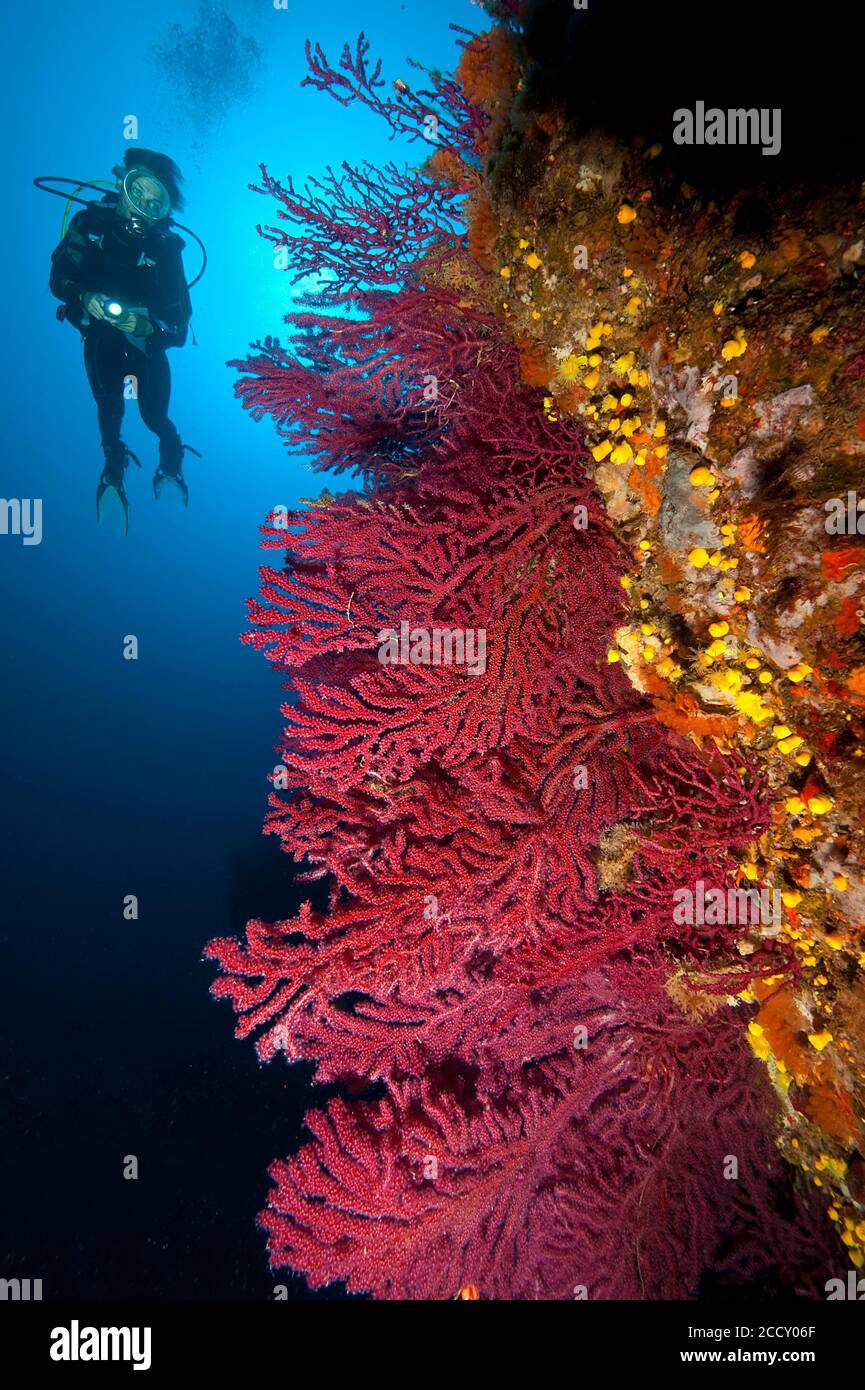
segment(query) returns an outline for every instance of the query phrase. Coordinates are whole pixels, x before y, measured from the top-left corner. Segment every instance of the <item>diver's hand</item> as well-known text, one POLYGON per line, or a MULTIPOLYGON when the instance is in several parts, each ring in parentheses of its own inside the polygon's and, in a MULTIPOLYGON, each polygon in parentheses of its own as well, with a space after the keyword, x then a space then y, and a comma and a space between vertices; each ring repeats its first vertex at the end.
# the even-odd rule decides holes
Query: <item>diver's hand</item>
POLYGON ((154 331, 151 321, 145 316, 136 314, 130 311, 121 320, 111 320, 120 330, 135 336, 146 337, 154 331))
POLYGON ((82 296, 82 303, 84 308, 90 316, 92 318, 104 321, 108 321, 108 317, 105 313, 103 307, 103 298, 99 293, 91 292, 85 292, 82 296))

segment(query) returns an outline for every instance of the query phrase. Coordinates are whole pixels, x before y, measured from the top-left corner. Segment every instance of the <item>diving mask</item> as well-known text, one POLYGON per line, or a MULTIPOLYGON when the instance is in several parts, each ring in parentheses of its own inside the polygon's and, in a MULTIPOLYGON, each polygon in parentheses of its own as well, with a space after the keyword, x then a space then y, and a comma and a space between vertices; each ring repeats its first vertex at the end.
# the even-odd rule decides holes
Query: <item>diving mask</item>
POLYGON ((156 176, 147 168, 133 168, 126 173, 121 183, 121 193, 130 213, 129 219, 133 224, 140 223, 146 227, 167 217, 172 209, 169 194, 156 176))

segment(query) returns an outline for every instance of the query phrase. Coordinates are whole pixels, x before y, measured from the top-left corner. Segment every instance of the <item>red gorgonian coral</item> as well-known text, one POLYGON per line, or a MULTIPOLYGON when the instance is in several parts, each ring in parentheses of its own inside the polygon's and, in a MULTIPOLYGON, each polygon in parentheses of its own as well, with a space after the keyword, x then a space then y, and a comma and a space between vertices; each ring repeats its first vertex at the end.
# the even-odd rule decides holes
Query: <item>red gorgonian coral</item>
MULTIPOLYGON (((684 884, 725 885, 736 854, 768 824, 765 790, 749 768, 699 750, 656 722, 651 706, 605 656, 624 603, 619 577, 630 566, 584 473, 581 429, 546 419, 489 319, 414 274, 389 296, 375 278, 372 240, 362 274, 350 249, 340 263, 333 234, 331 303, 345 293, 367 311, 364 320, 302 316, 290 351, 269 338, 247 362, 238 393, 253 414, 274 416, 285 438, 320 466, 361 472, 366 486, 264 527, 264 546, 284 555, 282 568, 266 567, 247 639, 287 675, 293 694, 282 751, 292 790, 272 797, 267 825, 305 872, 329 884, 329 909, 273 924, 249 922, 245 941, 217 939, 207 949, 222 970, 213 993, 233 1001, 240 1036, 255 1035, 261 1058, 314 1059, 319 1080, 379 1083, 381 1099, 333 1102, 306 1117, 312 1141, 270 1170, 274 1185, 263 1217, 272 1263, 300 1270, 314 1287, 335 1280, 382 1298, 444 1298, 471 1284, 486 1298, 695 1297, 713 1282, 807 1291, 824 1278, 821 1234, 776 1202, 784 1181, 768 1135, 771 1095, 727 1007, 687 1014, 667 989, 672 974, 715 970, 719 988, 735 992, 734 926, 673 926, 673 893, 684 884), (482 662, 435 661, 422 637, 433 632, 485 634, 482 662), (381 658, 387 631, 409 633, 409 658, 381 658)), ((321 207, 307 208, 315 236, 325 236, 321 207)))

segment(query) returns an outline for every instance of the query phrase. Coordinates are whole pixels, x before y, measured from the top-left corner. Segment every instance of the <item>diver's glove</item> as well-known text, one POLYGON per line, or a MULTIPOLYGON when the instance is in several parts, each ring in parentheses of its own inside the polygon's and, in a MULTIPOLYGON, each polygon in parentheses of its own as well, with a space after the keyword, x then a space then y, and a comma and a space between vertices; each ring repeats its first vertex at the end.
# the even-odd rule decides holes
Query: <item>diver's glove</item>
POLYGON ((174 482, 181 494, 184 505, 188 505, 189 493, 182 471, 184 453, 188 452, 201 459, 201 454, 191 446, 182 443, 176 431, 173 436, 167 439, 161 439, 159 445, 159 464, 154 474, 153 481, 154 496, 159 499, 166 481, 174 482))
POLYGON ((125 473, 131 458, 140 469, 141 462, 125 443, 119 440, 115 443, 104 447, 105 463, 96 492, 97 521, 101 521, 101 503, 106 492, 110 487, 115 491, 121 504, 124 517, 124 534, 128 534, 128 521, 129 515, 128 498, 125 487, 125 473))
MULTIPOLYGON (((145 338, 155 333, 155 327, 145 311, 138 308, 128 308, 122 313, 108 313, 105 306, 109 298, 100 292, 85 292, 80 296, 83 307, 91 319, 102 321, 133 337, 145 338)), ((113 300, 113 308, 118 312, 122 306, 113 300)))
POLYGON ((131 310, 121 319, 114 321, 114 326, 133 337, 146 337, 154 333, 154 325, 147 316, 131 310))
POLYGON ((105 312, 103 306, 105 296, 98 292, 88 292, 84 291, 81 296, 81 302, 84 309, 91 319, 104 321, 108 321, 108 316, 105 312))

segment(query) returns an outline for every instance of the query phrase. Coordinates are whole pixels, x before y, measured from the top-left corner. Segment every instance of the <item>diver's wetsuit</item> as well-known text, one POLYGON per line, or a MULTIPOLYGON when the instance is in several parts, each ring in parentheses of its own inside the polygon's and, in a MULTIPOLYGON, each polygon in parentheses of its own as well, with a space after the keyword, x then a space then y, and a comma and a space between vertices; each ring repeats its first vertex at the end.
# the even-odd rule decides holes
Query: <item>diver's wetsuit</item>
POLYGON ((162 445, 180 447, 178 433, 168 417, 171 375, 165 348, 184 345, 192 310, 182 264, 183 240, 163 224, 155 224, 142 235, 130 230, 114 211, 117 195, 109 194, 99 203, 91 204, 73 217, 65 237, 53 253, 49 289, 65 306, 65 317, 83 333, 85 368, 96 404, 102 445, 107 450, 118 443, 124 411, 124 381, 134 376, 140 413, 145 425, 158 436, 162 445), (81 295, 91 292, 103 294, 125 306, 147 310, 155 331, 146 337, 134 337, 103 321, 91 319, 83 307, 81 295))
POLYGON ((142 340, 130 341, 130 336, 100 321, 93 321, 85 331, 84 346, 84 360, 87 376, 96 405, 102 446, 107 447, 119 440, 124 410, 126 378, 134 377, 140 414, 144 424, 161 439, 170 437, 176 432, 168 417, 171 384, 169 363, 164 349, 144 353, 134 344, 142 340))

